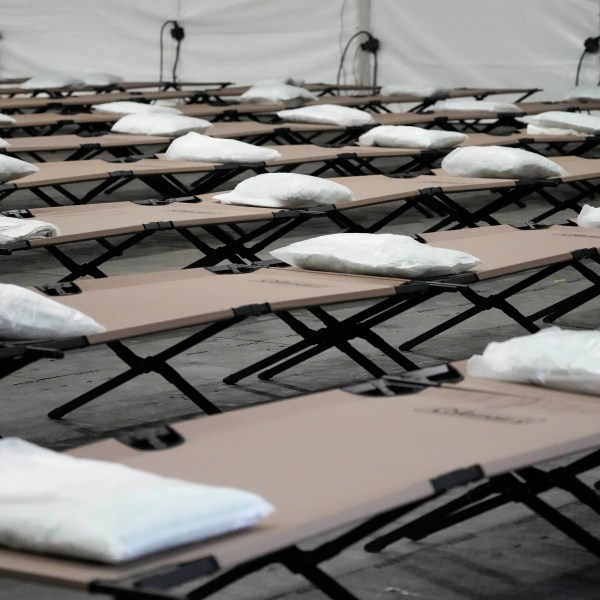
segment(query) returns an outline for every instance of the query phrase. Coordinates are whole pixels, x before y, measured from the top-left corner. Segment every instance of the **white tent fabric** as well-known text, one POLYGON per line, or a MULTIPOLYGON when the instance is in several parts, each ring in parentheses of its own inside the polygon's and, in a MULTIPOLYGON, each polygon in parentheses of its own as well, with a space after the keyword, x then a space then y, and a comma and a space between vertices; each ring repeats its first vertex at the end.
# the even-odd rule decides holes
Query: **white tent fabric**
MULTIPOLYGON (((561 98, 573 86, 576 65, 586 37, 599 35, 599 0, 456 0, 447 3, 436 0, 305 0, 301 3, 288 3, 275 0, 105 0, 53 0, 0 0, 2 11, 0 74, 7 77, 62 72, 100 71, 118 74, 129 80, 158 80, 160 27, 167 19, 177 20, 185 30, 178 73, 181 81, 227 80, 238 83, 251 83, 264 78, 292 77, 312 81, 335 81, 341 50, 352 34, 367 27, 381 42, 378 83, 424 83, 452 86, 537 86, 545 89, 545 98, 561 98)), ((176 45, 165 28, 165 79, 169 78, 176 45)), ((353 72, 361 71, 353 62, 356 47, 366 38, 359 37, 348 53, 346 64, 347 82, 354 82, 353 72)))

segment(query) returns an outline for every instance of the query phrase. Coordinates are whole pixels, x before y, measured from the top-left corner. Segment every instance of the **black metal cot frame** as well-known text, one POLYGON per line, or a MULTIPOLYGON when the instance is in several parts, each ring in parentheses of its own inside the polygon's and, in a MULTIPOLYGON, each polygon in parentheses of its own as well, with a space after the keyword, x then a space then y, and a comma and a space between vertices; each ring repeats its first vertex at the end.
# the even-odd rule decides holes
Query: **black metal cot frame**
MULTIPOLYGON (((547 503, 540 495, 552 488, 563 489, 595 512, 600 514, 600 500, 596 493, 577 478, 582 473, 600 465, 600 449, 563 467, 546 470, 533 466, 487 478, 478 463, 439 476, 430 480, 434 492, 429 497, 382 512, 311 548, 305 549, 292 545, 246 561, 222 573, 216 557, 209 555, 193 561, 142 573, 124 580, 112 581, 93 580, 88 586, 88 592, 107 594, 116 599, 153 600, 196 600, 208 597, 239 581, 246 576, 273 564, 280 564, 293 574, 299 575, 332 600, 358 600, 357 596, 321 568, 321 564, 334 558, 350 547, 361 542, 410 512, 456 488, 470 486, 469 490, 460 497, 391 532, 367 542, 364 547, 367 552, 378 552, 401 537, 417 539, 442 528, 510 502, 519 502, 595 556, 600 557, 600 541, 558 509, 547 503)), ((451 365, 440 365, 397 376, 388 376, 344 388, 348 392, 366 396, 393 396, 418 393, 428 387, 453 384, 462 377, 451 365)), ((165 447, 153 445, 156 439, 168 440, 170 427, 161 426, 120 437, 122 442, 138 448, 165 447)))
MULTIPOLYGON (((368 372, 379 375, 385 374, 383 370, 369 358, 350 344, 348 340, 360 338, 405 369, 414 369, 418 366, 370 329, 376 325, 390 318, 390 310, 423 294, 430 286, 416 282, 408 282, 395 288, 396 296, 377 299, 351 317, 339 322, 322 307, 311 307, 289 311, 273 311, 268 303, 243 306, 232 308, 233 317, 212 323, 192 333, 186 338, 155 354, 143 357, 137 355, 121 340, 106 342, 106 346, 127 365, 128 369, 48 413, 49 418, 58 419, 144 373, 156 372, 181 392, 206 414, 222 412, 166 362, 200 343, 250 317, 272 314, 280 319, 301 337, 306 335, 312 343, 326 343, 327 348, 335 347, 368 372), (327 331, 314 333, 304 326, 297 314, 303 310, 327 323, 327 331)), ((89 343, 86 337, 75 337, 57 341, 28 344, 30 351, 16 358, 11 362, 6 374, 12 373, 45 356, 50 352, 62 353, 87 347, 89 343)), ((36 287, 49 296, 62 296, 81 292, 76 283, 68 282, 36 287)), ((242 272, 264 267, 260 265, 253 267, 232 266, 225 268, 211 268, 216 273, 242 272)))
MULTIPOLYGON (((561 315, 560 309, 573 310, 583 303, 581 295, 587 300, 600 294, 600 277, 582 262, 588 260, 600 265, 600 254, 595 247, 572 252, 570 259, 536 269, 528 269, 523 278, 496 292, 483 294, 475 289, 475 285, 480 281, 476 273, 469 273, 420 282, 426 286, 422 293, 400 304, 386 307, 385 311, 372 320, 368 314, 361 314, 340 321, 318 308, 309 310, 324 326, 319 329, 311 329, 292 315, 279 316, 297 333, 302 336, 301 340, 274 354, 239 370, 223 379, 226 384, 234 384, 255 373, 259 379, 268 380, 333 347, 333 340, 338 344, 341 338, 349 342, 364 328, 371 329, 384 322, 445 293, 457 293, 470 303, 470 307, 440 324, 413 338, 400 344, 400 351, 409 351, 428 340, 488 310, 498 310, 530 334, 541 330, 536 321, 545 317, 556 318, 561 315), (525 314, 509 301, 523 291, 568 267, 573 268, 592 284, 584 293, 577 294, 529 315, 525 314)), ((386 374, 378 367, 366 369, 375 378, 386 374)), ((223 270, 229 267, 219 267, 223 270)))

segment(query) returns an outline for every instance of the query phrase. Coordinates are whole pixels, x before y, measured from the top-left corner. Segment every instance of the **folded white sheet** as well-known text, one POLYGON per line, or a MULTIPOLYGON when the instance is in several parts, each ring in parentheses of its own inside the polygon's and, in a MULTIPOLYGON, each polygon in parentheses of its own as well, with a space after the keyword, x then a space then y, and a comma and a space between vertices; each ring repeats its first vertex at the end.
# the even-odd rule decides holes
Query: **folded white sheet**
POLYGON ((16 438, 0 439, 0 543, 13 548, 51 554, 57 554, 112 563, 129 560, 163 549, 200 540, 252 525, 273 511, 273 507, 259 496, 239 489, 203 485, 156 475, 111 462, 80 459, 45 449, 16 438))
POLYGON ((60 231, 58 227, 50 223, 34 219, 23 219, 11 217, 0 216, 0 243, 4 243, 50 237, 60 235, 60 231))

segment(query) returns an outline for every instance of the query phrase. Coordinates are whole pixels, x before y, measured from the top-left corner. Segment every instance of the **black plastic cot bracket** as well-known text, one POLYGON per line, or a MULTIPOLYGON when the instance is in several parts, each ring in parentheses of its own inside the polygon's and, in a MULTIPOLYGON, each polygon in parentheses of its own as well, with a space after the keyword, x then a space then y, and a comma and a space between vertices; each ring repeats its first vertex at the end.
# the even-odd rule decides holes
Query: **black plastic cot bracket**
POLYGON ((154 427, 137 429, 122 433, 117 435, 115 439, 123 444, 135 449, 144 451, 157 450, 162 450, 180 445, 186 440, 176 431, 171 427, 167 425, 162 425, 154 427))
POLYGON ((354 152, 347 152, 343 153, 339 153, 337 156, 338 159, 356 159, 358 158, 358 154, 354 152))
POLYGON ((171 221, 159 221, 155 222, 150 222, 143 225, 144 230, 149 231, 163 231, 167 230, 174 229, 174 223, 171 221))
POLYGON ((13 183, 5 183, 0 185, 0 192, 7 191, 11 191, 17 189, 17 185, 13 183))
POLYGON ((443 188, 441 187, 430 187, 428 188, 424 188, 419 190, 419 195, 433 196, 439 194, 443 192, 443 188))
POLYGON ((443 493, 456 487, 465 485, 485 478, 485 474, 480 465, 474 465, 464 468, 455 470, 439 476, 430 480, 431 485, 436 493, 443 493))
POLYGON ((32 247, 29 241, 23 240, 24 241, 10 242, 0 245, 0 255, 7 256, 11 255, 15 251, 22 250, 26 250, 32 247))
POLYGON ((4 211, 3 210, 1 214, 8 217, 19 218, 31 218, 34 216, 29 209, 23 208, 21 209, 15 209, 4 211))
POLYGON ((258 168, 262 168, 266 167, 266 162, 262 161, 258 161, 256 162, 251 162, 229 163, 222 163, 215 165, 214 170, 218 171, 221 170, 230 170, 238 168, 244 168, 249 169, 258 168))
POLYGON ((457 369, 450 364, 445 363, 404 373, 400 375, 384 375, 380 378, 342 388, 348 392, 360 395, 375 395, 395 396, 416 393, 426 388, 433 387, 438 387, 445 383, 457 383, 464 378, 457 369))
POLYGON ((587 258, 591 258, 596 257, 600 254, 597 248, 586 248, 584 249, 577 249, 571 252, 573 259, 577 260, 581 260, 587 258))
POLYGON ((167 567, 156 573, 143 576, 131 581, 113 581, 93 580, 88 586, 88 590, 92 593, 104 593, 116 598, 164 598, 161 593, 184 584, 213 574, 220 570, 220 566, 214 556, 207 556, 195 560, 167 567))
POLYGON ((108 177, 116 179, 119 178, 132 177, 133 175, 133 171, 129 170, 121 170, 117 171, 113 171, 108 173, 108 177))
POLYGON ((79 149, 87 151, 94 150, 98 150, 102 149, 102 148, 101 144, 97 143, 84 143, 79 145, 79 149))
POLYGON ((73 295, 78 294, 82 292, 81 288, 73 282, 57 282, 59 283, 40 285, 42 286, 35 286, 38 290, 49 296, 62 296, 73 295))
POLYGON ((255 304, 251 304, 238 307, 232 309, 234 316, 239 317, 254 316, 258 316, 271 313, 272 311, 269 303, 257 303, 255 304))

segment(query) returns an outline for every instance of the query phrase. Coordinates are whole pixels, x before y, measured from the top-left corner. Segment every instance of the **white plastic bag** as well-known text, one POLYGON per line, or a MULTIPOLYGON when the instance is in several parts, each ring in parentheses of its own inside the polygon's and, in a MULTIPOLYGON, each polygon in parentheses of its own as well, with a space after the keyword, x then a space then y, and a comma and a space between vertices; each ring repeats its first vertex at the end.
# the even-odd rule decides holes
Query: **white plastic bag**
POLYGON ((249 178, 237 184, 233 191, 215 195, 213 198, 223 203, 278 208, 301 208, 348 201, 353 199, 352 191, 345 186, 329 180, 309 175, 293 173, 264 173, 249 178))
POLYGON ((310 123, 336 125, 345 127, 370 125, 376 123, 371 114, 365 111, 351 107, 328 104, 321 104, 292 109, 288 109, 277 112, 277 116, 280 117, 283 121, 305 123, 310 123))
POLYGON ((0 284, 0 339, 19 340, 55 339, 89 335, 104 332, 105 328, 90 317, 78 310, 55 301, 43 295, 13 284, 0 284))
POLYGON ((276 150, 258 146, 232 139, 219 139, 189 131, 186 135, 176 138, 169 146, 165 155, 168 160, 174 160, 195 161, 213 163, 256 163, 281 158, 281 154, 276 150))
POLYGON ((530 383, 566 391, 596 395, 600 395, 600 331, 574 331, 562 330, 557 327, 551 327, 530 335, 513 338, 503 342, 493 342, 487 345, 482 355, 474 355, 467 363, 468 374, 475 377, 523 383, 530 383))
POLYGON ((273 257, 291 265, 306 269, 376 276, 411 278, 433 277, 464 272, 480 263, 479 259, 469 254, 459 251, 434 247, 423 244, 408 236, 391 234, 349 233, 337 233, 318 237, 294 243, 270 252, 273 257))
POLYGON ((44 553, 57 554, 112 563, 133 559, 156 551, 222 534, 252 525, 272 512, 273 507, 259 496, 239 489, 203 485, 157 475, 111 462, 76 458, 39 447, 16 438, 0 439, 0 478, 3 483, 0 489, 0 543, 15 548, 44 553))
POLYGON ((458 132, 427 130, 419 127, 409 126, 386 126, 382 125, 373 128, 359 137, 359 142, 365 145, 387 147, 392 147, 426 149, 443 149, 454 148, 464 141, 468 139, 468 135, 458 132))
POLYGON ((191 131, 199 132, 203 132, 212 127, 211 123, 203 119, 176 114, 158 112, 148 114, 128 114, 120 118, 111 128, 111 132, 130 134, 164 136, 180 136, 191 131))
POLYGON ((577 218, 577 222, 578 226, 583 227, 597 228, 600 227, 600 207, 594 207, 585 203, 577 218))
POLYGON ((457 148, 451 152, 442 160, 441 167, 449 173, 467 177, 522 179, 542 179, 567 176, 567 172, 559 165, 551 160, 536 153, 517 148, 510 148, 498 146, 476 147, 469 147, 457 148))

